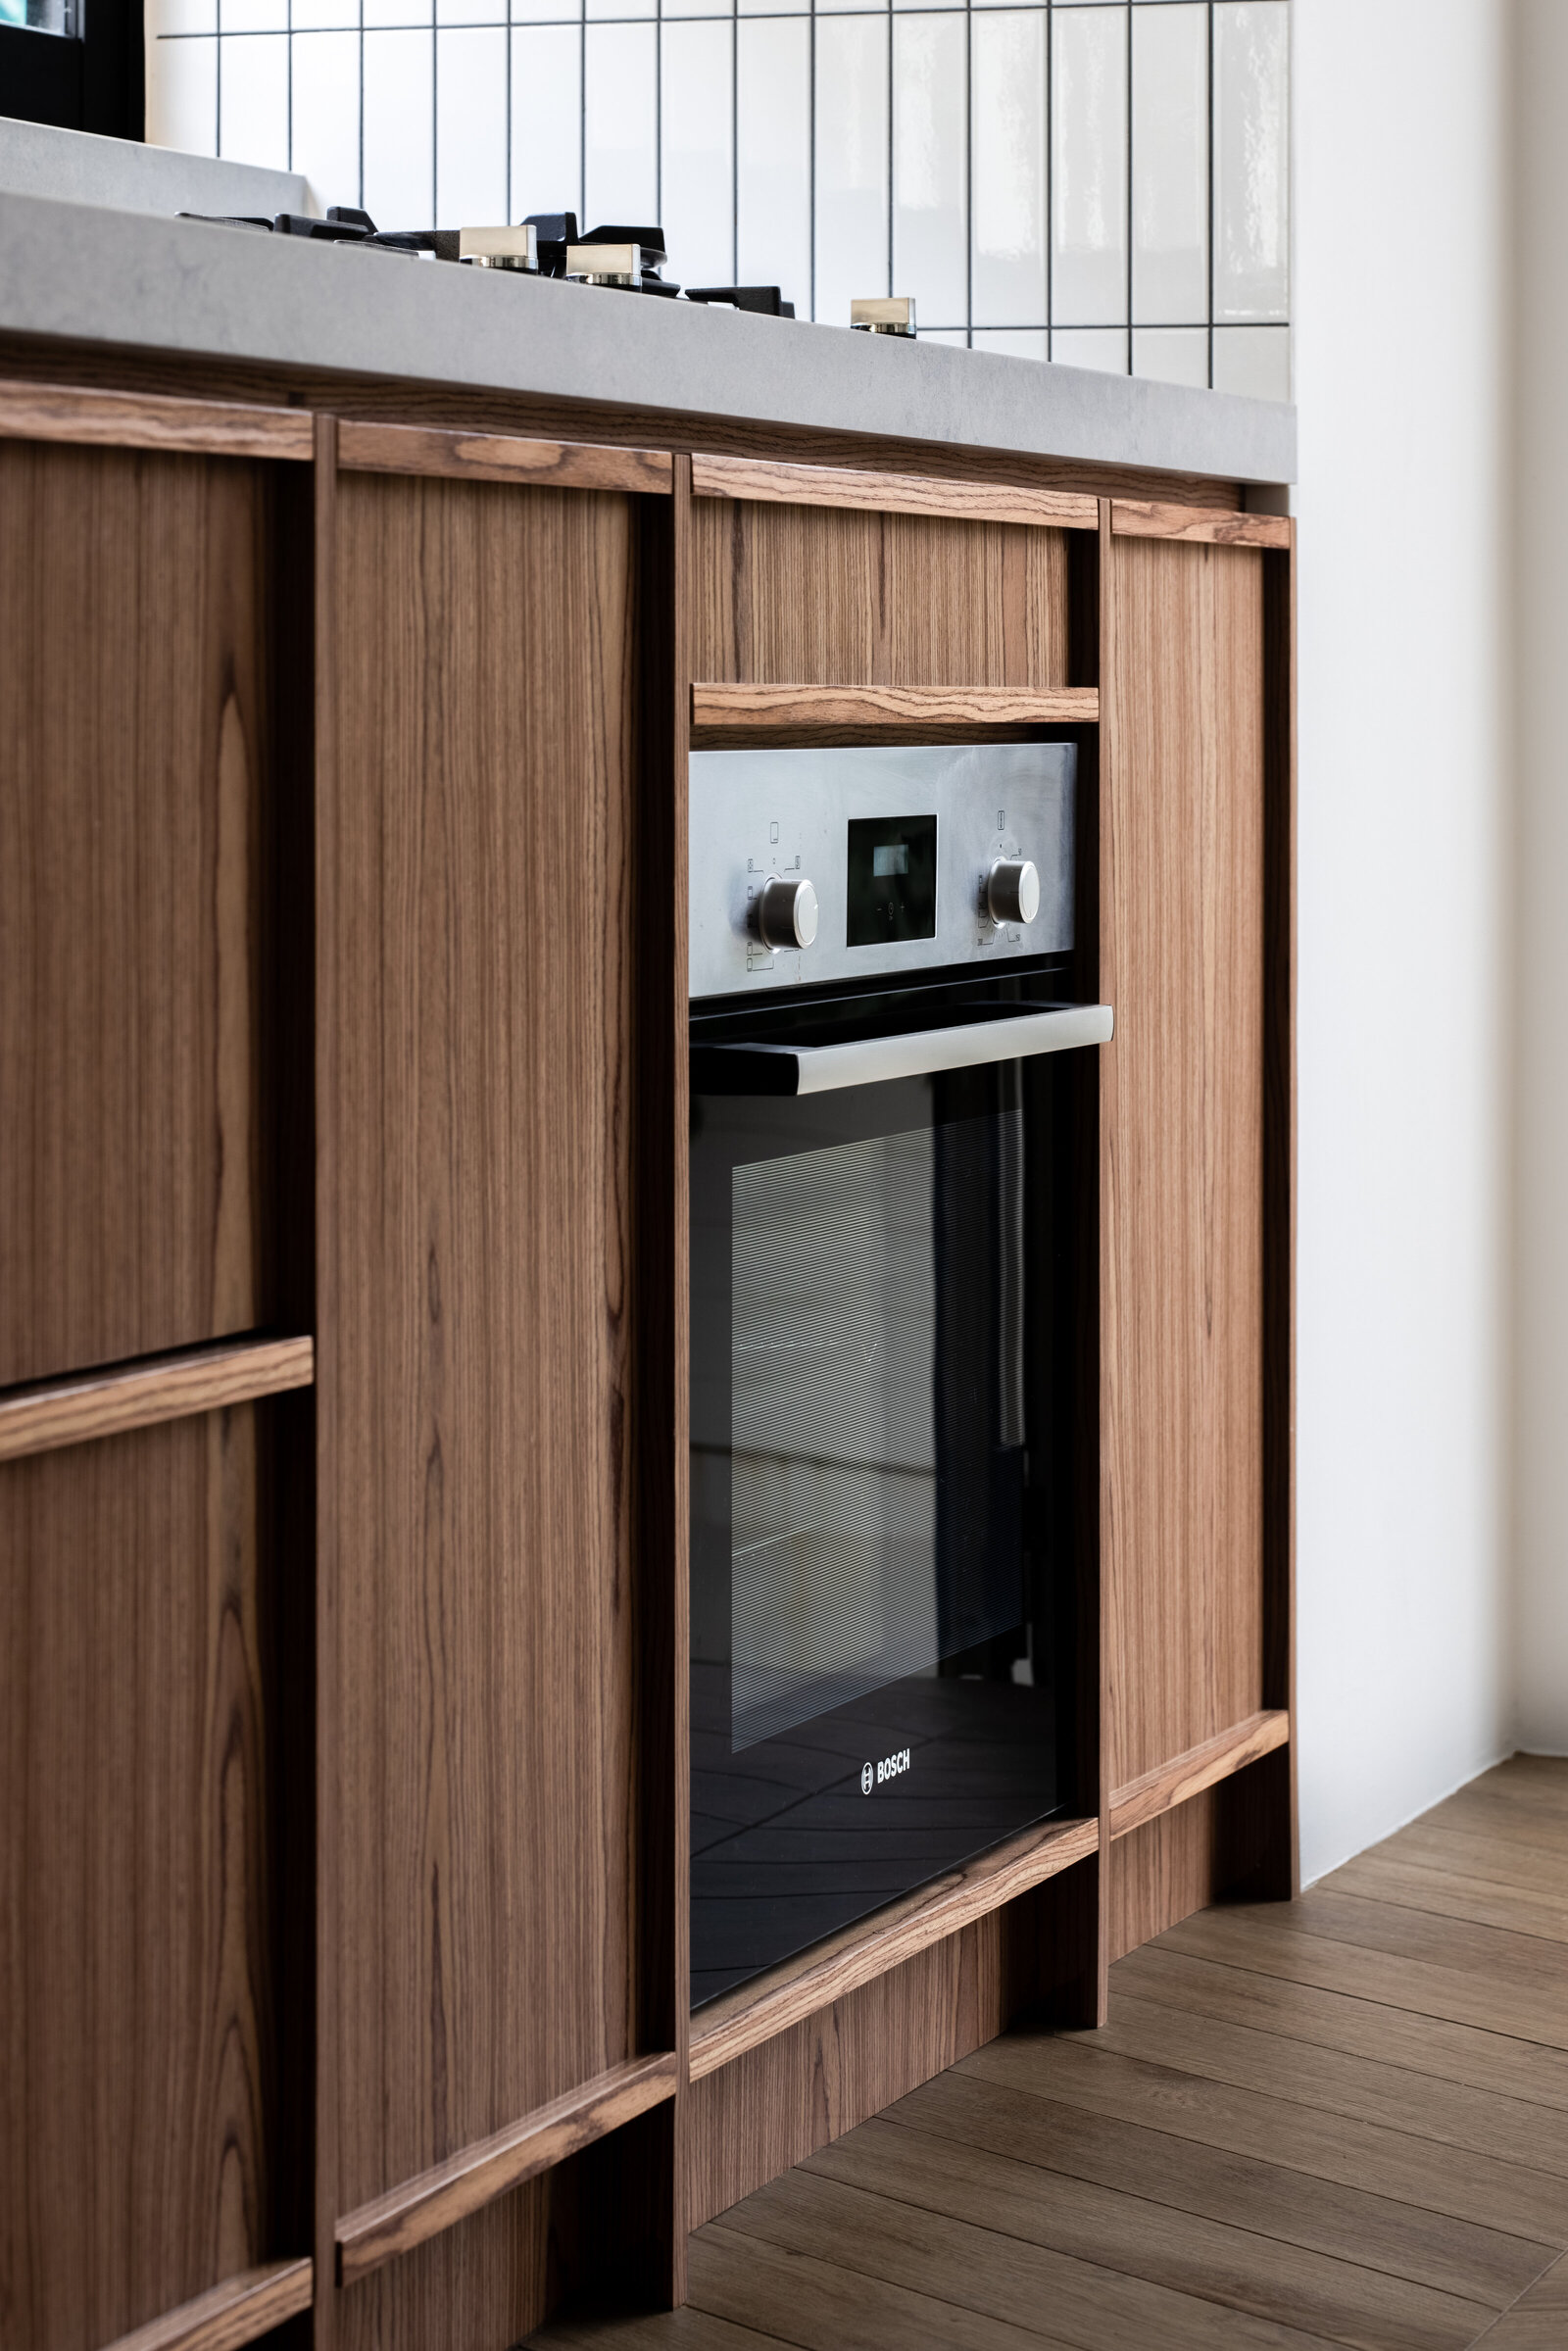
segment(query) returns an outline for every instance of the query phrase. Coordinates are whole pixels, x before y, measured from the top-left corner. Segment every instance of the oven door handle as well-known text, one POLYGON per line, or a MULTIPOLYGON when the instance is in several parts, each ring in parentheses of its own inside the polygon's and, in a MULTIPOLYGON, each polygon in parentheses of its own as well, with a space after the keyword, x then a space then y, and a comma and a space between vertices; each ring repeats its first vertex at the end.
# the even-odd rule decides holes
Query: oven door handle
POLYGON ((1111 1041, 1114 1024, 1112 1006, 1099 1004, 1054 1008, 992 1020, 823 1046, 796 1048, 777 1044, 699 1045, 692 1047, 691 1071, 693 1092, 711 1095, 802 1096, 988 1064, 1031 1055, 1100 1045, 1111 1041))

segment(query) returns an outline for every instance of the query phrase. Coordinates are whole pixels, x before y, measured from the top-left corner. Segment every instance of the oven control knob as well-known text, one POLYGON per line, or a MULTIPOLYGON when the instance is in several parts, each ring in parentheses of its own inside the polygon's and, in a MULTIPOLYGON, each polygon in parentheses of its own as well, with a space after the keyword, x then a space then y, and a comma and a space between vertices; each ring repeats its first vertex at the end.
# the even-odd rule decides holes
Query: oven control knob
POLYGON ((986 893, 988 909, 992 920, 999 926, 1005 923, 1030 924, 1038 914, 1040 900, 1039 877, 1034 863, 1027 859, 1006 859, 996 862, 991 868, 986 893))
POLYGON ((765 883, 758 903, 758 924, 760 941, 770 950, 808 948, 815 941, 818 924, 818 907, 815 890, 809 879, 773 876, 765 883))

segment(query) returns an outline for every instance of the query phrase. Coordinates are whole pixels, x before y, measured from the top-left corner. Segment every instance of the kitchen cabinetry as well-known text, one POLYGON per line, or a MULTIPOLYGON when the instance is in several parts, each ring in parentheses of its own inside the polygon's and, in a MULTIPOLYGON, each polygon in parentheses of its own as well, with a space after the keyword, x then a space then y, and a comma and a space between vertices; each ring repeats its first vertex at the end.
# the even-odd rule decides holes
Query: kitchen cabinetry
POLYGON ((1290 1891, 1291 652, 1289 526, 1174 477, 1165 490, 1023 460, 949 473, 847 437, 822 465, 784 463, 758 426, 752 453, 616 446, 485 421, 216 399, 196 374, 172 397, 37 383, 1 390, 0 1240, 0 1526, 3 1532, 3 2341, 91 2351, 167 2317, 166 2342, 507 2348, 584 2283, 679 2298, 687 2229, 1043 2002, 1074 2024, 1100 2014, 1106 1959, 1237 1881, 1290 1891), (1078 1810, 690 2020, 685 1993, 685 764, 688 742, 1009 738, 1045 723, 1077 729, 1085 786, 1080 944, 1118 1021, 1098 1072, 1098 1317, 1081 1374, 1100 1394, 1100 1460, 1083 1463, 1078 1810))

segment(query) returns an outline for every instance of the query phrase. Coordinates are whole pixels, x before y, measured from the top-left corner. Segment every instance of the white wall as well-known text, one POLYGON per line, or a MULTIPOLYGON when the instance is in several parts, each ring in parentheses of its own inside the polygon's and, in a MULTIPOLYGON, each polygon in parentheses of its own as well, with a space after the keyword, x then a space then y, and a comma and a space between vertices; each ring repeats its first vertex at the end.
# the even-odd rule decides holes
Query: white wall
POLYGON ((1519 1744, 1538 1750, 1568 1752, 1568 11, 1559 0, 1518 0, 1515 135, 1519 304, 1516 436, 1519 886, 1516 948, 1519 1100, 1515 1240, 1518 1311, 1514 1375, 1519 1744))
POLYGON ((1310 1881, 1507 1752, 1512 1726, 1507 1419, 1510 988, 1504 975, 1511 862, 1507 660, 1505 136, 1508 0, 1298 0, 1295 16, 1296 386, 1300 417, 1299 738, 1298 1681, 1303 1875, 1310 1881))

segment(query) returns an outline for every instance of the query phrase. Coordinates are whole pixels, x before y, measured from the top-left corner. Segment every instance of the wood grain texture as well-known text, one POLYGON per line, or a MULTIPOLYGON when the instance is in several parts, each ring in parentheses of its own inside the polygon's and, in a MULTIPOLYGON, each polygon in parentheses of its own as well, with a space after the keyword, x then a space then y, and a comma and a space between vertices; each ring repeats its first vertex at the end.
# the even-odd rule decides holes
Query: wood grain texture
POLYGON ((669 494, 672 460, 666 451, 523 438, 512 435, 343 420, 338 424, 338 465, 348 469, 566 488, 669 494))
POLYGON ((94 2351, 270 2255, 279 2031, 271 1994, 270 1571, 261 1546, 264 1415, 284 1407, 244 1405, 3 1465, 0 1486, 0 2339, 9 2351, 94 2351))
MULTIPOLYGON (((339 471, 336 481, 332 793, 322 811, 324 931, 321 1254, 323 1281, 318 1370, 336 1753, 337 2210, 351 2212, 635 2052, 634 1549, 628 1391, 634 1345, 628 1253, 632 1188, 630 905, 636 701, 632 674, 633 511, 618 496, 543 489, 521 501, 481 485, 339 471), (591 952, 562 913, 564 875, 596 877, 591 952), (527 631, 540 659, 513 658, 527 631)), ((396 2291, 379 2303, 394 2333, 406 2321, 396 2291)))
POLYGON ((675 2094, 678 2066, 673 2052, 629 2061, 544 2107, 339 2220, 337 2230, 339 2282, 350 2285, 395 2256, 403 2254, 675 2094))
POLYGON ((1116 1008, 1116 1044, 1102 1056, 1102 1545, 1110 1600, 1110 1785, 1122 1788, 1261 1710, 1263 1658, 1262 1487, 1263 769, 1262 561, 1256 551, 1112 538, 1114 635, 1103 684, 1101 991, 1116 1008))
POLYGON ((89 446, 304 462, 312 456, 312 421, 299 407, 268 407, 142 393, 138 394, 14 380, 0 383, 0 437, 89 446))
POLYGON ((1109 1834, 1113 1838, 1122 1837, 1286 1743, 1290 1735, 1290 1718, 1282 1711, 1261 1711, 1192 1750, 1116 1788, 1110 1796, 1109 1834))
MULTIPOLYGON (((1013 2350, 1067 2343, 1082 2351, 1291 2351, 1332 2344, 1383 2351, 1559 2351, 1568 2305, 1568 2144, 1562 2065, 1568 2054, 1515 2037, 1509 1991, 1559 1981, 1560 1945, 1530 1952, 1512 1930, 1400 1919, 1396 1905, 1311 1899, 1213 1910, 1113 1967, 1107 2028, 1060 2034, 1032 2017, 846 2131, 831 2127, 849 2109, 836 2060, 846 2038, 820 2040, 814 2145, 794 2171, 732 2206, 692 2240, 692 2310, 630 2324, 581 2315, 539 2335, 538 2346, 690 2343, 713 2351, 777 2351, 784 2346, 1013 2350), (1377 1940, 1380 1975, 1363 1996, 1325 1991, 1274 1972, 1279 1951, 1331 1952, 1330 1927, 1377 1940), (1431 1984, 1441 1974, 1497 1997, 1503 2032, 1443 2024, 1426 2012, 1431 1984), (1199 1961, 1185 1946, 1222 1929, 1224 1956, 1199 1961)), ((1568 1854, 1568 1763, 1493 1776, 1489 1802, 1551 1837, 1559 1870, 1568 1854)), ((1425 1823, 1389 1840, 1390 1867, 1403 1866, 1404 1837, 1449 1835, 1425 1823)), ((1181 1811, 1216 1807, 1224 1787, 1208 1790, 1181 1811)), ((803 2097, 794 2135, 813 2139, 803 2097)))
POLYGON ((312 2262, 304 2258, 267 2263, 238 2275, 121 2338, 109 2351, 235 2351, 311 2308, 312 2262))
POLYGON ((1092 496, 1004 482, 956 483, 932 476, 873 471, 844 466, 814 466, 701 454, 693 455, 693 494, 700 498, 755 501, 913 514, 964 520, 1098 530, 1098 501, 1092 496))
POLYGON ((1047 691, 1001 687, 916 687, 776 684, 764 686, 703 682, 691 686, 692 727, 713 738, 732 728, 754 733, 809 728, 830 732, 890 726, 942 732, 953 728, 1097 723, 1100 698, 1095 688, 1059 688, 1047 691))
POLYGON ((270 1140, 263 1066, 270 972, 267 834, 274 804, 270 713, 271 469, 234 461, 0 442, 0 1387, 187 1346, 275 1322, 277 1274, 262 1191, 270 1140))
POLYGON ((703 2008, 694 2021, 690 2057, 691 2080, 697 2081, 882 1974, 1017 1895, 1097 1853, 1100 1844, 1098 1820, 1056 1821, 1023 1833, 969 1863, 949 1872, 866 1921, 823 1940, 807 1953, 703 2008))
POLYGON ((1289 517, 1231 511, 1207 511, 1170 502, 1136 501, 1117 498, 1112 503, 1112 528, 1115 535, 1184 540, 1188 542, 1285 550, 1291 546, 1293 525, 1289 517))
POLYGON ((142 1427, 212 1411, 310 1385, 314 1377, 314 1343, 308 1338, 241 1342, 156 1358, 94 1376, 68 1378, 0 1396, 0 1461, 74 1445, 142 1427))
POLYGON ((716 683, 786 684, 1066 687, 1070 673, 1067 535, 1059 530, 906 514, 698 499, 693 506, 692 676, 716 683))
POLYGON ((987 482, 1192 505, 1223 512, 1244 510, 1244 492, 1236 481, 1044 455, 765 422, 412 379, 371 379, 324 369, 125 349, 51 337, 45 341, 0 331, 0 368, 19 383, 152 392, 249 404, 292 405, 365 421, 393 421, 447 429, 744 456, 811 465, 842 464, 955 482, 987 482))

